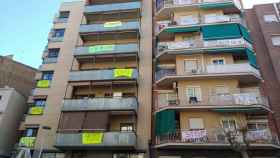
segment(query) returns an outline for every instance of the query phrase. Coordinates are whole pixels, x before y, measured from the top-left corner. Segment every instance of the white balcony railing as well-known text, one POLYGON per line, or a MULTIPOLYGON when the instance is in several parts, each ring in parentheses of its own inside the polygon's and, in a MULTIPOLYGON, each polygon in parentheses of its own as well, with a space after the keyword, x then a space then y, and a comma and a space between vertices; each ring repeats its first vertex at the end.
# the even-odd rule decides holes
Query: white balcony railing
POLYGON ((232 64, 216 65, 207 65, 206 70, 207 74, 212 74, 229 73, 252 73, 258 76, 260 76, 260 71, 250 65, 249 63, 242 63, 240 64, 232 64))

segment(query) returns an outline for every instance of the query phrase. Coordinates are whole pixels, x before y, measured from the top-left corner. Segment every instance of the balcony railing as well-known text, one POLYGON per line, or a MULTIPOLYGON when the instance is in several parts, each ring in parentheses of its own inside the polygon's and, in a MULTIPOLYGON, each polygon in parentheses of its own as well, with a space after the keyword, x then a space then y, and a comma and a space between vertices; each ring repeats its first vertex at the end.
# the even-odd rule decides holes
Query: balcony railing
POLYGON ((121 73, 117 73, 119 69, 106 69, 104 70, 100 70, 82 71, 74 71, 70 72, 69 79, 69 81, 103 81, 110 80, 137 80, 138 76, 138 70, 136 69, 122 69, 121 73))
MULTIPOLYGON (((160 145, 168 143, 176 143, 178 146, 178 143, 182 145, 199 145, 197 144, 203 145, 208 144, 215 145, 230 145, 223 129, 215 128, 217 129, 199 130, 177 130, 176 132, 159 136, 156 137, 156 145, 160 145)), ((279 145, 278 137, 274 134, 271 133, 268 129, 266 129, 262 130, 250 131, 247 132, 245 140, 244 140, 242 135, 239 131, 235 137, 237 141, 241 144, 249 143, 249 145, 265 144, 278 145, 279 145)))
POLYGON ((136 53, 139 51, 138 46, 138 44, 134 43, 131 43, 127 44, 121 44, 99 45, 89 46, 81 47, 77 47, 75 50, 74 55, 77 56, 82 56, 99 55, 116 54, 125 54, 136 53))
POLYGON ((238 8, 239 9, 241 9, 241 3, 235 0, 158 0, 157 3, 156 7, 157 11, 159 11, 164 8, 172 8, 190 6, 195 6, 203 8, 207 8, 224 7, 234 6, 238 8))
POLYGON ((158 110, 162 110, 160 109, 171 107, 169 108, 179 107, 177 108, 184 107, 207 106, 217 106, 217 108, 222 107, 228 107, 232 106, 232 107, 236 106, 241 107, 251 106, 253 107, 257 105, 259 105, 263 106, 268 109, 269 109, 269 104, 267 98, 263 96, 261 96, 255 93, 238 93, 230 94, 216 95, 202 96, 202 100, 192 100, 189 98, 187 98, 179 100, 178 95, 175 93, 159 93, 157 99, 157 103, 155 109, 158 110))
POLYGON ((135 97, 125 98, 120 97, 116 97, 114 98, 103 98, 83 99, 65 99, 63 102, 62 112, 63 111, 85 111, 96 110, 94 111, 101 110, 106 110, 119 111, 123 110, 128 111, 128 110, 137 111, 138 106, 138 102, 136 98, 135 97))
POLYGON ((260 78, 260 71, 255 68, 248 63, 244 63, 240 64, 234 64, 214 65, 207 65, 204 71, 202 68, 194 69, 189 72, 186 72, 183 74, 178 75, 175 69, 162 69, 156 72, 156 79, 157 81, 162 79, 166 77, 183 77, 181 76, 190 77, 195 77, 199 75, 207 75, 212 76, 210 75, 227 74, 250 74, 255 75, 255 76, 260 78))
POLYGON ((129 30, 127 31, 134 30, 139 30, 140 26, 140 23, 137 21, 124 22, 118 21, 113 21, 111 22, 107 22, 103 24, 97 24, 81 25, 80 28, 80 33, 83 34, 89 33, 108 32, 120 31, 124 31, 129 30))
POLYGON ((57 62, 57 58, 44 58, 43 60, 43 64, 47 64, 56 63, 57 62))
POLYGON ((140 9, 141 7, 141 2, 130 2, 126 3, 116 3, 110 4, 94 5, 89 5, 85 7, 85 9, 84 13, 88 14, 97 13, 107 12, 127 10, 133 10, 140 9))
POLYGON ((191 51, 195 49, 200 50, 216 49, 219 48, 237 48, 241 47, 248 48, 252 49, 252 45, 249 42, 242 38, 238 39, 233 39, 215 40, 207 41, 197 40, 193 41, 193 40, 184 41, 172 42, 160 42, 158 45, 158 54, 160 54, 163 52, 168 52, 168 51, 172 52, 181 51, 185 51, 189 50, 191 51))
POLYGON ((55 146, 59 148, 70 148, 68 149, 75 148, 102 148, 106 147, 117 148, 124 148, 122 149, 131 148, 135 148, 136 144, 136 134, 133 132, 111 132, 99 133, 95 137, 95 133, 90 133, 86 132, 88 133, 58 133, 57 135, 56 144, 55 146))
POLYGON ((205 17, 195 16, 193 17, 189 16, 183 17, 185 16, 180 17, 180 19, 176 21, 173 21, 173 22, 169 20, 163 21, 158 21, 156 27, 156 32, 158 33, 165 29, 165 28, 182 27, 190 27, 203 25, 207 25, 225 23, 238 23, 244 25, 245 25, 245 23, 238 14, 234 14, 230 15, 218 15, 214 17, 209 17, 211 18, 205 17))

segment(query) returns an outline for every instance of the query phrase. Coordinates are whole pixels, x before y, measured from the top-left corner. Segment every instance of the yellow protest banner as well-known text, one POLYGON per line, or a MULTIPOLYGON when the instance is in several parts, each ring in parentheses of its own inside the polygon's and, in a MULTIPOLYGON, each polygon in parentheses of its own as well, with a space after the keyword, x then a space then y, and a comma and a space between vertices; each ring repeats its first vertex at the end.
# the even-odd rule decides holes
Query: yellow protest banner
POLYGON ((36 137, 22 137, 20 140, 20 145, 23 146, 30 148, 33 148, 35 144, 36 137))
POLYGON ((37 82, 37 88, 49 88, 50 82, 49 80, 41 80, 37 82))
POLYGON ((105 134, 101 133, 82 133, 82 144, 102 144, 103 140, 103 135, 105 134))
POLYGON ((42 107, 31 107, 30 112, 29 114, 34 115, 42 115, 44 110, 44 108, 42 107))
POLYGON ((115 49, 115 45, 95 45, 97 46, 93 46, 89 47, 89 52, 92 53, 96 53, 106 51, 113 51, 115 49))
POLYGON ((133 73, 133 69, 115 69, 114 72, 114 78, 124 77, 128 78, 132 78, 133 73))
POLYGON ((104 23, 104 27, 106 28, 117 27, 122 26, 122 22, 120 21, 110 21, 112 22, 108 22, 104 23))

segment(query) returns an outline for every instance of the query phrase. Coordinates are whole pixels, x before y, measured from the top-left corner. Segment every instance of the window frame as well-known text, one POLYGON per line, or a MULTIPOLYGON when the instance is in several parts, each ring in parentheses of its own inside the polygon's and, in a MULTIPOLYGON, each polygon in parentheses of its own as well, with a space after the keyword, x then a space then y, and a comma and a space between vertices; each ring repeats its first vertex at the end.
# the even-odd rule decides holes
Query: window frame
POLYGON ((224 57, 214 57, 216 58, 211 58, 211 65, 225 65, 226 63, 226 61, 224 57), (223 64, 217 63, 219 64, 215 64, 214 62, 215 60, 219 61, 222 60, 223 62, 223 64))
POLYGON ((193 62, 194 60, 196 62, 196 66, 195 70, 197 70, 198 71, 200 67, 199 66, 199 59, 198 59, 192 58, 194 59, 184 59, 184 72, 187 73, 193 72, 191 71, 195 69, 186 69, 186 62, 191 61, 193 62))
POLYGON ((273 34, 272 36, 271 34, 271 38, 272 46, 276 47, 280 47, 280 34, 273 34), (278 45, 273 42, 273 38, 275 38, 275 37, 279 40, 278 43, 278 45))
POLYGON ((276 14, 270 13, 266 14, 264 14, 263 17, 264 22, 269 24, 270 23, 275 23, 279 22, 279 20, 276 14), (268 19, 269 18, 271 19, 268 19), (271 21, 268 21, 269 20, 271 21))
MULTIPOLYGON (((205 125, 204 120, 202 117, 192 117, 194 118, 190 118, 188 119, 189 125, 189 129, 192 130, 200 130, 205 129, 205 125), (197 127, 199 128, 194 127, 196 128, 191 127, 192 125, 191 121, 194 120, 192 121, 196 120, 197 123, 198 120, 202 122, 199 123, 201 123, 200 127, 203 127, 201 128, 197 127)), ((199 126, 199 124, 196 124, 196 126, 199 126)))
POLYGON ((202 101, 203 100, 202 97, 203 99, 202 94, 202 90, 201 86, 197 85, 198 86, 186 86, 186 90, 185 88, 186 92, 186 96, 188 101, 189 101, 189 98, 192 97, 197 97, 198 102, 199 101, 202 101), (198 96, 190 96, 188 92, 189 92, 189 89, 193 89, 193 91, 194 89, 193 94, 196 95, 196 89, 199 89, 198 95, 199 94, 198 96))

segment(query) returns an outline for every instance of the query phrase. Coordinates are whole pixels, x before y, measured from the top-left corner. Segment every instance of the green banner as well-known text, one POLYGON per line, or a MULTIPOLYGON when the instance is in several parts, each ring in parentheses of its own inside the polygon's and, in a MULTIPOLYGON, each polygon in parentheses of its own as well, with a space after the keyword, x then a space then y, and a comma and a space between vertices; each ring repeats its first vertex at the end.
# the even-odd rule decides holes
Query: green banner
POLYGON ((126 77, 127 78, 132 78, 133 74, 133 69, 115 69, 114 72, 114 78, 126 77))
POLYGON ((50 82, 49 80, 41 80, 37 82, 37 88, 49 88, 50 82))
POLYGON ((113 51, 115 49, 115 45, 95 45, 97 46, 93 46, 89 47, 89 53, 95 53, 107 51, 113 51))
POLYGON ((23 146, 30 148, 32 148, 36 145, 35 144, 36 137, 22 137, 20 140, 20 145, 23 146))
POLYGON ((42 107, 31 107, 29 114, 34 115, 42 115, 44 110, 44 108, 42 107))
POLYGON ((113 22, 108 22, 104 23, 104 27, 106 28, 117 27, 122 26, 122 22, 120 21, 111 21, 113 22))
POLYGON ((102 144, 103 140, 103 138, 104 134, 102 133, 82 133, 82 144, 102 144))

